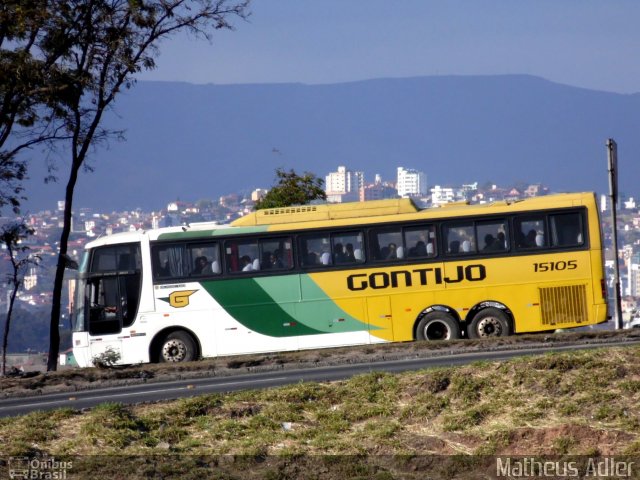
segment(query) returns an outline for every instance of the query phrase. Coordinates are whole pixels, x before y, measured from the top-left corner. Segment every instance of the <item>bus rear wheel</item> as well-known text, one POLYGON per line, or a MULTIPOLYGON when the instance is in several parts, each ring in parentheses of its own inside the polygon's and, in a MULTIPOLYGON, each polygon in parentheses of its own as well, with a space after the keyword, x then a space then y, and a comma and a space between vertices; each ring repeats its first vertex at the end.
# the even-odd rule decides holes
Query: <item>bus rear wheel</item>
POLYGON ((507 336, 511 334, 510 324, 507 315, 501 310, 497 308, 486 308, 477 313, 473 318, 470 324, 467 332, 469 338, 474 339, 492 337, 498 337, 507 336))
POLYGON ((167 335, 162 342, 159 353, 159 361, 166 363, 175 363, 192 361, 196 359, 196 347, 195 342, 191 335, 183 331, 176 331, 167 335))
POLYGON ((459 324, 455 318, 449 313, 437 311, 432 311, 423 317, 418 324, 415 337, 419 340, 451 340, 461 338, 461 333, 459 324))

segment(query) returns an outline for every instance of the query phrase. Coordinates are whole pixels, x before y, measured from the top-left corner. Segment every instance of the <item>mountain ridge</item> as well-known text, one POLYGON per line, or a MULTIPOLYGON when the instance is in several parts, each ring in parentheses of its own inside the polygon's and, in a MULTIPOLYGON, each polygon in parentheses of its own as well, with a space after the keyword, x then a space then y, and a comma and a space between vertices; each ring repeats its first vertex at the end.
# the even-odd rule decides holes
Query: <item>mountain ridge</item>
MULTIPOLYGON (((106 127, 125 131, 126 142, 111 141, 108 148, 99 148, 89 161, 95 172, 80 176, 74 207, 91 207, 103 211, 132 209, 159 210, 172 200, 215 199, 231 192, 271 187, 276 167, 312 172, 322 178, 339 165, 365 172, 366 181, 372 181, 376 172, 393 181, 398 165, 425 171, 430 186, 491 181, 505 186, 518 182, 543 183, 555 191, 594 190, 605 194, 608 190, 605 140, 613 137, 619 145, 620 191, 633 195, 640 168, 629 153, 640 150, 640 141, 635 134, 640 126, 640 93, 626 94, 599 91, 565 85, 528 75, 443 76, 373 79, 331 84, 280 83, 276 84, 192 84, 184 82, 140 82, 120 96, 106 120, 106 127)), ((31 211, 55 207, 55 202, 63 198, 65 169, 60 168, 61 182, 43 186, 44 163, 34 156, 26 193, 30 200, 24 206, 31 211)))

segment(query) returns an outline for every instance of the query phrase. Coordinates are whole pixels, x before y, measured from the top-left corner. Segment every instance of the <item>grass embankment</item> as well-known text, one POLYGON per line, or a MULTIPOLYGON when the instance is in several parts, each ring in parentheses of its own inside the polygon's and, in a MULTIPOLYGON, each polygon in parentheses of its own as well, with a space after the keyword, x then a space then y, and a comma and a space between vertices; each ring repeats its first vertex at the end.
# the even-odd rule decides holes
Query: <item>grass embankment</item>
MULTIPOLYGON (((173 402, 133 406, 106 404, 89 411, 63 410, 0 420, 0 457, 43 455, 58 457, 76 456, 75 473, 90 471, 94 455, 132 456, 146 468, 159 468, 153 459, 169 460, 163 477, 199 478, 212 467, 226 469, 226 478, 249 478, 249 470, 263 478, 298 478, 307 468, 305 478, 370 478, 395 478, 399 474, 420 477, 426 467, 444 470, 447 477, 455 477, 479 459, 465 456, 516 455, 583 455, 593 457, 611 455, 640 455, 640 347, 633 346, 529 357, 498 363, 483 362, 460 367, 442 368, 403 374, 373 373, 330 384, 306 383, 269 390, 199 396, 173 402), (457 455, 445 465, 437 465, 429 455, 457 455), (245 471, 244 462, 251 464, 245 471)), ((122 467, 122 456, 101 465, 102 471, 116 473, 122 467)))

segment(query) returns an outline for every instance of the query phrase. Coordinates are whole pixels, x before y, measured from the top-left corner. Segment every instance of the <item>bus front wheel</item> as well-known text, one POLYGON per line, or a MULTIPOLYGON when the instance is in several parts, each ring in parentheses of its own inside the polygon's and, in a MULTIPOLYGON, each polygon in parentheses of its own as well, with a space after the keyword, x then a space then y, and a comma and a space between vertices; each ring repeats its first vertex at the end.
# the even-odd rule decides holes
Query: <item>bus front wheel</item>
POLYGON ((418 324, 415 337, 419 340, 451 340, 461 338, 460 328, 459 324, 453 316, 446 312, 432 311, 423 317, 418 324))
POLYGON ((196 359, 196 347, 195 342, 189 334, 183 331, 176 331, 167 335, 164 339, 161 344, 159 355, 159 361, 169 363, 188 362, 196 359))
POLYGON ((492 337, 508 336, 511 332, 509 320, 507 316, 502 310, 495 308, 486 308, 477 313, 473 318, 470 324, 467 332, 469 338, 474 339, 492 337))

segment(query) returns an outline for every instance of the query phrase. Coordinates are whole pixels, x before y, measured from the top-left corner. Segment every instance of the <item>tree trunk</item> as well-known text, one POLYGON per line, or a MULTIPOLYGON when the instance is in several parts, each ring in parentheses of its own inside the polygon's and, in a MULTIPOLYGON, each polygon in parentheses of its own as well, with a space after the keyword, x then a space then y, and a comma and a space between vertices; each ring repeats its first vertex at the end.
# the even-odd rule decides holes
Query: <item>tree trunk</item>
POLYGON ((74 189, 77 181, 79 167, 82 164, 74 160, 70 173, 65 195, 65 204, 63 222, 63 230, 60 238, 59 253, 54 282, 50 323, 50 340, 47 367, 47 371, 53 371, 57 370, 60 341, 59 325, 61 308, 62 291, 66 264, 66 257, 68 246, 68 242, 71 231, 72 207, 74 189))
POLYGON ((10 329, 10 322, 13 308, 19 287, 19 283, 14 283, 13 288, 10 299, 6 319, 4 329, 3 343, 2 366, 2 376, 6 376, 6 356, 8 344, 8 337, 10 329))

